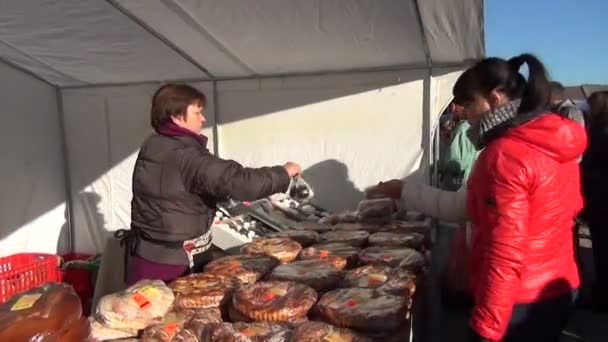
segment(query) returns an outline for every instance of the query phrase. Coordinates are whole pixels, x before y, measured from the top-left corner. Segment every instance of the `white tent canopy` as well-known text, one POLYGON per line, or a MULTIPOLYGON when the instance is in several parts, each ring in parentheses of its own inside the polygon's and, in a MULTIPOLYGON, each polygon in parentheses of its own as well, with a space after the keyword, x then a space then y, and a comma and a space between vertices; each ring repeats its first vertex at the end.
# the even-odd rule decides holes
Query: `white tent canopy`
POLYGON ((250 166, 275 165, 292 159, 300 162, 316 191, 320 205, 336 210, 353 206, 361 197, 364 188, 382 179, 408 176, 420 169, 425 170, 431 160, 433 130, 436 118, 450 98, 452 83, 467 64, 483 56, 483 0, 442 1, 430 0, 0 0, 0 102, 4 110, 1 131, 3 163, 1 178, 3 193, 0 210, 0 253, 75 251, 92 253, 101 251, 106 237, 114 230, 130 226, 131 173, 139 146, 149 133, 149 98, 162 81, 184 81, 206 92, 208 99, 206 135, 210 136, 210 149, 223 158, 232 158, 250 166))

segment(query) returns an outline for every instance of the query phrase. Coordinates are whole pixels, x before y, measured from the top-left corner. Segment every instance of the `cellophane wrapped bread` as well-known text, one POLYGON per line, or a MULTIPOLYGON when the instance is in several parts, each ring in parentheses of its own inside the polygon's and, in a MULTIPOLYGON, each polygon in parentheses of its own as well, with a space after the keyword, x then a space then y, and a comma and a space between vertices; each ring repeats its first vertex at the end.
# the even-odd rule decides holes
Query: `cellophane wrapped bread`
POLYGON ((159 322, 149 325, 143 332, 141 338, 143 342, 170 342, 177 334, 177 333, 183 329, 185 324, 192 318, 194 311, 185 309, 174 309, 167 313, 159 322))
POLYGON ((277 259, 282 263, 287 263, 293 261, 298 255, 302 249, 302 246, 296 241, 286 238, 261 238, 244 245, 241 249, 242 253, 249 255, 266 255, 277 259))
POLYGON ((89 317, 89 323, 91 327, 91 338, 93 342, 126 339, 134 337, 138 335, 138 330, 128 329, 120 330, 107 327, 99 322, 93 317, 89 317))
POLYGON ((396 209, 395 202, 393 199, 387 198, 381 198, 377 199, 370 199, 364 200, 360 202, 357 209, 358 215, 359 220, 363 221, 368 220, 375 220, 379 219, 390 220, 396 209))
POLYGON ((13 297, 0 306, 0 341, 56 341, 62 339, 67 334, 79 334, 72 329, 78 330, 78 324, 86 330, 86 325, 81 322, 82 312, 80 299, 68 284, 49 283, 42 286, 17 295, 13 297))
POLYGON ((336 258, 342 258, 346 263, 347 267, 352 267, 356 265, 358 260, 358 254, 361 249, 342 243, 324 243, 311 246, 302 250, 299 256, 299 258, 303 260, 318 259, 326 259, 331 257, 336 258))
POLYGON ((363 230, 336 230, 321 234, 319 239, 321 243, 342 243, 353 246, 358 247, 364 246, 367 242, 370 235, 367 231, 363 230))
POLYGON ((287 238, 295 241, 299 243, 303 247, 307 247, 314 244, 318 242, 319 236, 317 232, 310 230, 304 230, 288 230, 280 232, 268 234, 264 237, 273 238, 287 238))
POLYGON ((368 241, 370 246, 393 247, 406 247, 418 250, 421 250, 424 246, 425 240, 425 236, 421 234, 417 233, 400 233, 382 232, 378 232, 373 234, 369 237, 368 241))
POLYGON ((317 304, 315 311, 324 320, 339 327, 349 328, 364 331, 386 331, 395 330, 405 324, 407 317, 409 301, 407 298, 385 294, 379 292, 373 289, 350 288, 348 289, 340 289, 328 292, 323 295, 317 304))
POLYGON ((374 246, 362 250, 359 255, 360 262, 365 265, 372 264, 383 265, 391 267, 398 267, 401 261, 407 259, 417 258, 421 253, 411 248, 399 247, 386 247, 374 246))
POLYGON ((173 291, 160 280, 142 280, 122 292, 105 296, 100 299, 95 312, 95 318, 106 327, 113 329, 124 330, 139 330, 144 329, 149 325, 165 316, 172 306, 175 298, 173 291))
POLYGON ((292 281, 309 286, 319 292, 325 292, 337 288, 341 281, 344 273, 329 259, 310 259, 308 260, 301 260, 279 266, 273 270, 269 277, 270 280, 287 281, 292 281))
POLYGON ((291 342, 318 342, 322 341, 333 342, 371 342, 371 340, 349 329, 341 328, 322 322, 311 321, 311 322, 304 323, 299 325, 294 329, 291 342))
POLYGON ((222 324, 221 314, 219 308, 209 308, 207 309, 202 309, 196 310, 191 318, 177 334, 173 337, 172 342, 206 342, 210 340, 214 330, 222 324))
POLYGON ((289 342, 291 337, 291 330, 287 326, 283 324, 259 322, 253 323, 244 323, 238 322, 233 324, 227 323, 216 329, 213 335, 213 342, 289 342))
POLYGON ((169 285, 175 294, 175 300, 174 305, 176 308, 189 309, 199 309, 204 308, 219 307, 228 302, 230 297, 234 290, 241 286, 241 282, 236 278, 229 276, 214 274, 199 273, 201 274, 192 274, 175 280, 169 285))
POLYGON ((318 295, 315 290, 305 285, 289 281, 266 281, 243 287, 236 291, 233 297, 233 307, 241 314, 255 321, 270 322, 291 322, 305 318, 308 312, 317 301, 318 295))
POLYGON ((269 256, 261 255, 249 256, 251 255, 236 255, 234 256, 227 256, 212 261, 205 266, 205 273, 218 275, 235 277, 241 281, 245 285, 254 283, 265 276, 279 264, 278 260, 269 256))

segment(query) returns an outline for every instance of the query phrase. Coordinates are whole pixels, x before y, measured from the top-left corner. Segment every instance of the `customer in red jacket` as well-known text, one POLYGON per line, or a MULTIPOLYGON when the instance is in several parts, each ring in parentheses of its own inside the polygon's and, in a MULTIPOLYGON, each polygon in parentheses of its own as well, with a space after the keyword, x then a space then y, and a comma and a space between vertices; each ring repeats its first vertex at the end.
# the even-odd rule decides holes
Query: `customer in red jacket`
POLYGON ((577 158, 581 156, 586 146, 586 135, 583 127, 575 122, 547 111, 550 96, 549 83, 544 66, 535 56, 524 54, 507 61, 499 58, 487 58, 466 71, 467 76, 454 86, 455 101, 464 105, 467 118, 471 125, 470 136, 479 149, 483 148, 468 182, 467 195, 467 212, 473 226, 470 262, 471 282, 475 303, 470 322, 474 340, 489 341, 558 341, 572 309, 572 296, 580 285, 573 247, 573 220, 582 207, 577 158), (527 79, 519 72, 524 63, 529 71, 527 79))

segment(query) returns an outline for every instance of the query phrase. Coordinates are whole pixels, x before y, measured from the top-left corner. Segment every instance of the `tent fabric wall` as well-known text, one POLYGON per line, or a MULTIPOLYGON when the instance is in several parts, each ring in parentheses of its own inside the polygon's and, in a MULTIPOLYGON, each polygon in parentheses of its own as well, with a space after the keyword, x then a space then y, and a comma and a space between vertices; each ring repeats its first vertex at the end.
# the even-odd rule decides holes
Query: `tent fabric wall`
MULTIPOLYGON (((365 187, 385 178, 419 176, 431 162, 432 137, 437 113, 448 100, 451 83, 467 62, 483 57, 483 0, 442 1, 436 0, 343 0, 321 1, 297 0, 258 0, 254 2, 235 0, 44 0, 34 1, 12 0, 0 2, 0 60, 44 81, 22 92, 46 99, 49 95, 38 88, 54 94, 59 86, 61 97, 50 99, 47 116, 34 124, 47 123, 40 162, 46 169, 34 203, 29 205, 20 186, 32 183, 28 164, 20 159, 34 154, 26 143, 21 152, 9 154, 17 166, 3 170, 11 180, 9 190, 18 192, 15 202, 1 209, 12 212, 1 244, 52 251, 55 241, 46 238, 59 234, 54 223, 67 221, 64 186, 70 187, 71 221, 77 252, 98 252, 109 232, 129 225, 131 171, 139 147, 149 132, 149 98, 161 82, 181 80, 205 90, 209 100, 207 135, 222 157, 233 158, 253 166, 280 163, 289 159, 300 161, 317 190, 321 204, 333 210, 353 206, 365 187), (39 249, 29 233, 49 230, 39 249), (67 169, 50 156, 62 156, 62 141, 66 142, 67 169), (68 173, 68 184, 55 176, 68 173), (35 201, 53 203, 56 207, 40 206, 35 201), (454 73, 440 71, 446 66, 455 67, 454 73)), ((17 113, 31 110, 29 103, 17 113)), ((13 129, 6 137, 17 135, 13 129)))
POLYGON ((5 64, 0 62, 0 101, 2 105, 3 117, 0 127, 0 154, 2 158, 2 166, 0 170, 0 187, 2 194, 0 201, 0 257, 21 252, 42 252, 55 253, 58 247, 65 250, 68 242, 60 238, 62 231, 67 233, 65 210, 66 198, 61 133, 56 90, 51 86, 5 64))

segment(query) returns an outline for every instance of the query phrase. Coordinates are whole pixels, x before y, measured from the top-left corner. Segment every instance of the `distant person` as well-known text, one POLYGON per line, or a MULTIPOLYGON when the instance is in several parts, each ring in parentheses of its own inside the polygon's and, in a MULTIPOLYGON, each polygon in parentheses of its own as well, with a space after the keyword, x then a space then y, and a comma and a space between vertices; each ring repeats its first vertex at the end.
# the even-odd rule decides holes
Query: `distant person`
POLYGON ((577 106, 570 98, 566 98, 565 89, 561 83, 557 82, 551 82, 551 99, 550 108, 553 112, 557 113, 577 122, 585 127, 585 118, 582 109, 577 106))
POLYGON ((453 118, 455 125, 451 137, 449 145, 445 152, 442 162, 442 189, 450 191, 457 191, 465 184, 474 163, 478 155, 478 151, 473 143, 468 136, 468 132, 471 126, 467 121, 462 106, 452 103, 451 105, 453 118))
POLYGON ((588 99, 590 110, 588 121, 589 143, 581 164, 583 193, 585 202, 585 212, 591 235, 596 278, 592 294, 593 305, 595 310, 608 313, 608 226, 606 222, 608 218, 607 212, 608 206, 608 92, 594 92, 588 99))

